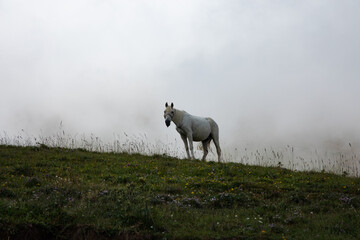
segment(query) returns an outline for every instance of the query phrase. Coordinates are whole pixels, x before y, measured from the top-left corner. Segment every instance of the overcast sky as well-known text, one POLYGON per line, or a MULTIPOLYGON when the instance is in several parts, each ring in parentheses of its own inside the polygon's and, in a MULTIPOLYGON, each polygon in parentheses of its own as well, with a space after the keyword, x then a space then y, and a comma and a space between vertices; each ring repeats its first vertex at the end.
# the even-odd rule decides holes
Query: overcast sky
POLYGON ((281 143, 325 141, 329 140, 356 141, 360 140, 360 0, 333 0, 257 1, 226 0, 138 1, 84 0, 40 1, 0 0, 0 131, 15 135, 23 129, 30 134, 57 132, 61 120, 65 129, 72 134, 92 133, 110 141, 116 133, 143 134, 162 140, 178 137, 173 125, 167 129, 163 119, 165 101, 174 102, 175 106, 195 115, 212 117, 219 123, 221 142, 226 145, 243 145, 249 143, 281 143))

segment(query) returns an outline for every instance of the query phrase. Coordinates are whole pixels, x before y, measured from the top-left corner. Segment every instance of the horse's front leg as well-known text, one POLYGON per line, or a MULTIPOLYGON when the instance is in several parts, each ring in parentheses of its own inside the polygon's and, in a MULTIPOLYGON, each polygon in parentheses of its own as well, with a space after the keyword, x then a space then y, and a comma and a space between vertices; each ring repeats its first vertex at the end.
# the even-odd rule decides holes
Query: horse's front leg
POLYGON ((190 159, 189 149, 187 140, 187 136, 186 135, 182 135, 181 133, 181 137, 184 143, 187 155, 187 158, 190 159))
POLYGON ((192 133, 188 133, 187 137, 189 141, 190 148, 192 159, 195 159, 193 149, 193 140, 192 133))

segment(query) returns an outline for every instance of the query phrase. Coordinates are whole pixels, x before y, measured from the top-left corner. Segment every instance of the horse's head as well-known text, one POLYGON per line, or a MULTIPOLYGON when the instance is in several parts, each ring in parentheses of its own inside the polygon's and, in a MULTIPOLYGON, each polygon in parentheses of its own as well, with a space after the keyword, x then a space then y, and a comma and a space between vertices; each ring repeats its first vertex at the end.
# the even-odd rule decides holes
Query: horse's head
POLYGON ((175 104, 171 103, 170 107, 167 102, 166 101, 165 108, 166 106, 164 113, 164 117, 166 126, 169 127, 172 120, 175 114, 174 105, 175 104))

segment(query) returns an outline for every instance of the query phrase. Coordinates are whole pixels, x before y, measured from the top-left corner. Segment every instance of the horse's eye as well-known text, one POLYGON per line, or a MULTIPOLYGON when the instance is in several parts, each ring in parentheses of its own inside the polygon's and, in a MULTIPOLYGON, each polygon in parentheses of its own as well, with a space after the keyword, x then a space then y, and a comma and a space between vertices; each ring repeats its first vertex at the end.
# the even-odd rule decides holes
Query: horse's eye
POLYGON ((171 111, 171 114, 174 114, 174 111, 171 111))

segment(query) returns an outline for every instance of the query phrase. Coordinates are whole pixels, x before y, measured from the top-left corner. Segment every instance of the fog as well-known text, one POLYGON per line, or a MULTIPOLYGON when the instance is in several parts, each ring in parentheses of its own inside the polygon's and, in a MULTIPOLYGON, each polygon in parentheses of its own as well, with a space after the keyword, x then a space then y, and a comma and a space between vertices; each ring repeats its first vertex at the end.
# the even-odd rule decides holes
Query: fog
POLYGON ((144 134, 150 139, 167 144, 180 140, 173 125, 167 129, 162 116, 165 102, 174 102, 175 107, 199 116, 211 116, 219 124, 221 143, 225 149, 291 145, 300 149, 316 146, 338 147, 342 149, 352 143, 353 148, 360 147, 360 114, 359 110, 360 94, 360 33, 358 29, 360 2, 355 0, 283 1, 214 1, 210 0, 182 1, 84 1, 23 1, 5 0, 0 2, 0 82, 1 86, 0 103, 0 134, 16 135, 22 132, 32 136, 37 134, 50 135, 59 130, 60 123, 69 134, 93 134, 106 141, 113 141, 116 136, 144 134))

